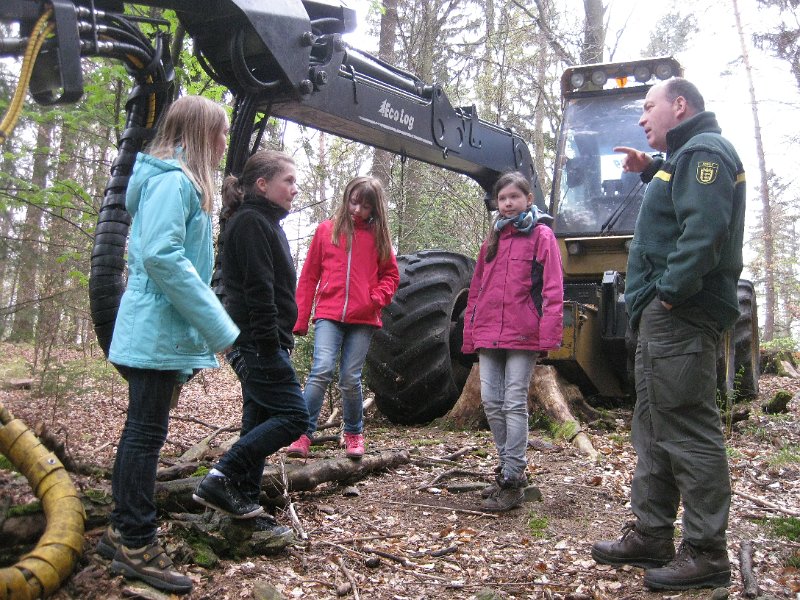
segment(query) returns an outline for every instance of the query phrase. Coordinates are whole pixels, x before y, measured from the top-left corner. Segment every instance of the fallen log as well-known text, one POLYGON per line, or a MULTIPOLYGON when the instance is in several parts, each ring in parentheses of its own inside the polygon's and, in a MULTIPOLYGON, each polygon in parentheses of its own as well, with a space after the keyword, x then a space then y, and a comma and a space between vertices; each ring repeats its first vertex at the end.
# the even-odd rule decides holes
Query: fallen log
POLYGON ((743 585, 743 590, 742 595, 746 598, 757 598, 760 594, 760 590, 754 573, 753 562, 753 552, 752 543, 748 541, 743 541, 740 545, 739 557, 740 559, 740 569, 743 585))
MULTIPOLYGON (((361 479, 374 472, 399 466, 410 462, 410 456, 407 450, 388 450, 383 452, 365 454, 362 459, 357 461, 347 458, 328 459, 306 462, 286 462, 285 468, 289 491, 294 492, 311 490, 324 482, 337 481, 345 484, 361 479)), ((156 483, 156 502, 159 507, 170 512, 191 512, 199 507, 190 497, 203 477, 190 477, 171 481, 156 483)), ((262 491, 268 498, 280 496, 284 492, 280 467, 268 465, 262 479, 262 491)))
MULTIPOLYGON (((310 491, 322 483, 336 481, 346 484, 362 479, 375 472, 396 467, 410 462, 410 456, 407 450, 387 451, 368 453, 359 461, 343 458, 310 461, 306 463, 290 461, 285 464, 286 477, 290 492, 310 491)), ((23 545, 29 541, 38 539, 44 531, 46 523, 40 507, 32 504, 29 510, 21 511, 18 516, 6 516, 0 528, 0 549, 23 545)), ((156 486, 156 503, 160 510, 175 513, 188 513, 200 511, 202 507, 192 500, 191 495, 203 477, 189 477, 165 482, 158 482, 156 486)), ((86 529, 92 529, 107 525, 111 510, 111 498, 95 490, 86 490, 79 495, 86 514, 86 529)), ((266 505, 283 505, 282 496, 283 486, 280 467, 270 465, 265 470, 262 482, 262 503, 266 505)))

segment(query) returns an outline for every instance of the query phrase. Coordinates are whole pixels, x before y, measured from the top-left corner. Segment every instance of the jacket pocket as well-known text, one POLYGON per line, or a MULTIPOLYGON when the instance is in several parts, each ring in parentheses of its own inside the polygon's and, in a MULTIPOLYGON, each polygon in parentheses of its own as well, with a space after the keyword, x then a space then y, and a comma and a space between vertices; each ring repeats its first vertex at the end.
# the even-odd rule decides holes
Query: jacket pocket
POLYGON ((210 354, 209 348, 205 341, 196 328, 190 325, 178 312, 174 307, 169 307, 168 316, 170 322, 171 338, 173 345, 173 349, 177 354, 184 355, 197 355, 210 354))
POLYGON ((703 397, 716 387, 715 366, 715 357, 712 352, 703 352, 703 340, 699 335, 684 339, 665 341, 652 341, 647 344, 652 375, 647 383, 649 396, 657 410, 691 409, 698 398, 703 397))

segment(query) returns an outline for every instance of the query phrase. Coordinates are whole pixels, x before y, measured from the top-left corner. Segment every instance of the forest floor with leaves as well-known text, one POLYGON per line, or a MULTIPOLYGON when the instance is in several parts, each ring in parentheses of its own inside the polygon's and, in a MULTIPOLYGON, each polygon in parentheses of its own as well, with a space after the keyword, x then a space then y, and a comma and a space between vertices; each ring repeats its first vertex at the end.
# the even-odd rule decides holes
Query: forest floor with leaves
MULTIPOLYGON (((607 409, 615 430, 587 430, 600 457, 592 461, 563 439, 553 439, 546 430, 532 428, 528 459, 531 482, 541 490, 542 498, 500 516, 481 512, 479 492, 453 493, 447 488, 457 483, 489 481, 496 461, 489 431, 451 431, 435 424, 422 427, 395 426, 371 408, 364 421, 368 452, 406 448, 412 461, 394 469, 369 476, 347 487, 328 482, 311 491, 292 494, 292 501, 309 540, 277 556, 253 556, 241 561, 224 560, 209 569, 186 563, 180 566, 195 582, 189 598, 221 600, 256 597, 271 588, 283 598, 323 599, 343 597, 375 600, 501 598, 611 599, 710 598, 712 590, 669 593, 646 592, 640 568, 597 565, 589 554, 595 540, 616 538, 630 517, 629 494, 635 456, 630 443, 630 408, 607 409), (376 566, 367 567, 380 552, 396 558, 380 557, 376 566)), ((739 553, 741 542, 752 542, 754 570, 762 594, 780 598, 800 598, 800 545, 796 536, 800 499, 800 379, 762 375, 760 398, 736 408, 750 407, 750 418, 734 425, 727 441, 734 492, 730 519, 728 548, 733 570, 730 598, 743 598, 739 553), (780 388, 794 394, 787 414, 768 416, 759 407, 780 388)), ((0 402, 32 428, 40 424, 64 443, 72 458, 110 469, 126 410, 127 388, 108 363, 63 350, 48 377, 33 380, 33 391, 2 388, 0 402), (45 393, 35 393, 43 381, 45 393)), ((240 422, 239 385, 230 368, 205 371, 186 386, 171 419, 168 440, 162 452, 165 467, 212 433, 218 432, 212 445, 222 442, 240 422)), ((86 531, 85 548, 74 573, 52 598, 89 600, 102 598, 149 597, 123 579, 108 575, 108 562, 93 551, 103 528, 86 531)), ((32 350, 0 343, 0 381, 16 377, 33 362, 32 350)), ((23 476, 0 468, 0 504, 34 500, 23 476)), ((342 457, 344 451, 332 444, 314 448, 310 462, 342 457)), ((111 488, 107 479, 74 476, 78 490, 111 488)), ((163 516, 159 537, 174 551, 177 541, 168 515, 163 516)), ((291 524, 287 514, 276 513, 279 522, 291 524)), ((269 462, 285 460, 276 454, 269 462)))

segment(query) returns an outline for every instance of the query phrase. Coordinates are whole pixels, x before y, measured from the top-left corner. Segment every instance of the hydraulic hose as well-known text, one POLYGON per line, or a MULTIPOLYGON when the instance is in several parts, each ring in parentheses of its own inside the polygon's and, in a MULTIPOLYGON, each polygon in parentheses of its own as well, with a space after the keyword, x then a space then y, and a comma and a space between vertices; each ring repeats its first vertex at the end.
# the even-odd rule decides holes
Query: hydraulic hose
POLYGON ((85 514, 81 500, 64 467, 55 455, 46 448, 21 420, 14 418, 0 402, 0 453, 6 456, 27 479, 36 496, 40 499, 47 523, 45 531, 32 551, 26 554, 14 565, 0 570, 0 599, 24 600, 45 597, 55 592, 72 572, 82 552, 85 514))
POLYGON ((54 24, 47 22, 52 15, 52 9, 48 9, 38 19, 33 29, 26 48, 20 75, 14 95, 5 114, 0 122, 0 144, 4 143, 13 130, 21 114, 26 92, 32 75, 34 63, 45 40, 55 28, 54 24))

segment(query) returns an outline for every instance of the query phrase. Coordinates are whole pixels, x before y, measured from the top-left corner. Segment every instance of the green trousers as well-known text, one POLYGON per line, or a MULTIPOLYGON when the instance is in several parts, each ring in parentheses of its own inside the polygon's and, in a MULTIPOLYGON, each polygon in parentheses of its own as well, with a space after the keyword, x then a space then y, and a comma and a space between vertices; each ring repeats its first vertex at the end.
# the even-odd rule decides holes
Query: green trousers
POLYGON ((639 532, 657 537, 672 538, 679 504, 683 501, 683 539, 694 546, 703 549, 724 548, 731 498, 730 478, 719 412, 716 403, 716 353, 721 334, 714 319, 701 307, 681 306, 668 310, 655 298, 644 310, 639 325, 635 364, 637 398, 632 425, 632 441, 638 457, 632 484, 631 501, 639 532))

